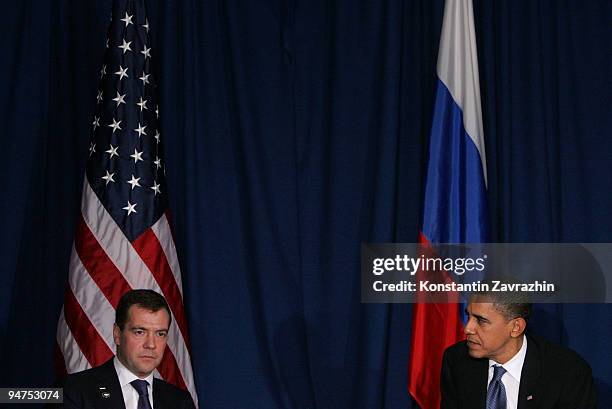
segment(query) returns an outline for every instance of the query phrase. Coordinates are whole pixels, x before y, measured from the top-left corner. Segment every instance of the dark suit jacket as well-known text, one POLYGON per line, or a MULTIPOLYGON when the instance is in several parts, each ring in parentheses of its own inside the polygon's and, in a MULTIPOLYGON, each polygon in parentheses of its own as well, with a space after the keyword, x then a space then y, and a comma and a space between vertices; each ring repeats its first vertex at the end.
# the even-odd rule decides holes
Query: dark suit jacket
MULTIPOLYGON (((64 383, 64 403, 62 407, 68 409, 126 409, 118 377, 111 359, 102 365, 91 369, 66 376, 64 383), (104 397, 106 391, 110 396, 104 397)), ((153 386, 154 409, 193 409, 194 405, 190 394, 168 383, 158 379, 154 379, 153 386)))
MULTIPOLYGON (((540 338, 527 335, 527 351, 521 374, 517 409, 593 409, 597 407, 596 394, 590 367, 579 355, 568 349, 548 342, 540 338)), ((444 354, 441 377, 442 409, 485 409, 488 373, 488 359, 475 359, 470 357, 464 340, 448 348, 444 354)))

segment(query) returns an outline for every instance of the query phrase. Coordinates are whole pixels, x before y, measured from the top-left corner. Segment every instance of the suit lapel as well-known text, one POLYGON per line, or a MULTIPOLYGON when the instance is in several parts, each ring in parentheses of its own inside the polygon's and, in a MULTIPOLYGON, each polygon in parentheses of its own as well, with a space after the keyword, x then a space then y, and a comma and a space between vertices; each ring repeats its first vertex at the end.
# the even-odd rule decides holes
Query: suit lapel
POLYGON ((161 389, 161 381, 154 377, 153 386, 153 396, 155 409, 164 409, 172 407, 171 402, 166 402, 167 397, 161 389))
POLYGON ((477 372, 475 375, 476 376, 478 388, 477 392, 474 396, 478 396, 478 400, 473 403, 474 406, 471 407, 484 409, 486 405, 487 384, 488 376, 488 360, 479 360, 477 372))
POLYGON ((114 367, 113 360, 111 359, 101 366, 99 371, 96 376, 97 380, 93 393, 94 393, 96 401, 96 407, 102 408, 125 409, 125 405, 117 374, 114 367))
POLYGON ((486 404, 487 379, 488 377, 488 359, 475 359, 469 358, 471 363, 467 368, 467 370, 464 375, 464 386, 469 392, 465 394, 466 400, 466 405, 461 407, 480 409, 484 409, 486 404))
POLYGON ((541 366, 538 346, 532 337, 528 337, 527 346, 527 351, 521 374, 521 379, 519 388, 518 403, 518 409, 528 409, 537 408, 540 388, 540 380, 541 366))

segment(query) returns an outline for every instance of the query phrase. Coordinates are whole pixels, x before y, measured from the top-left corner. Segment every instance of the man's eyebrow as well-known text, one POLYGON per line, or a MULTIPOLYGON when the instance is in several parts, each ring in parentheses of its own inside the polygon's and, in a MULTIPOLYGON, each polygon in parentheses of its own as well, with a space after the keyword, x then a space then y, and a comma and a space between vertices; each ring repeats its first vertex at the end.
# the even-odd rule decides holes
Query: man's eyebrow
POLYGON ((133 327, 129 328, 132 330, 136 330, 153 331, 157 332, 162 331, 169 332, 169 329, 167 328, 158 329, 142 327, 138 326, 139 327, 133 327))
POLYGON ((473 316, 479 320, 487 321, 487 322, 489 321, 488 318, 485 317, 477 314, 470 313, 466 307, 465 312, 465 314, 469 316, 473 316))
POLYGON ((488 318, 485 317, 480 315, 475 314, 471 314, 479 320, 486 321, 488 322, 489 321, 488 318))

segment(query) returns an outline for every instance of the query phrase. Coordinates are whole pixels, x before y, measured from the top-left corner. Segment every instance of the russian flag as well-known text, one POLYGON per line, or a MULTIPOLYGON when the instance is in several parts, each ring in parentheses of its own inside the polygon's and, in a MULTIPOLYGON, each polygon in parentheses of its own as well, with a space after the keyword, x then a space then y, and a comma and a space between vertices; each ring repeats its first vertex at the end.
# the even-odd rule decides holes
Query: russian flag
MULTIPOLYGON (((438 80, 429 146, 429 155, 425 185, 423 223, 419 240, 423 243, 477 243, 486 242, 487 222, 487 207, 486 192, 487 182, 477 55, 472 0, 446 0, 437 64, 438 80)), ((422 409, 438 409, 440 405, 440 374, 443 352, 445 348, 464 338, 461 308, 459 304, 415 304, 413 310, 412 333, 409 369, 409 391, 422 409)))

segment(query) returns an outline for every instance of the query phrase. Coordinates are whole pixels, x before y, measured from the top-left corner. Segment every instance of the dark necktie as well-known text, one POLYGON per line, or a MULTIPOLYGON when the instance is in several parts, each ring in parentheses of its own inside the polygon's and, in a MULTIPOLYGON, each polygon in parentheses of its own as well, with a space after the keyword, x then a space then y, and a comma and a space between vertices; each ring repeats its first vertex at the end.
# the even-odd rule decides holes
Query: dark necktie
POLYGON ((149 400, 148 395, 148 391, 147 386, 150 384, 144 380, 135 380, 129 383, 135 388, 138 393, 139 397, 138 402, 137 409, 152 409, 149 400))
POLYGON ((504 385, 501 380, 502 377, 506 371, 503 367, 499 365, 494 365, 494 371, 493 378, 489 384, 487 392, 486 405, 486 409, 506 409, 506 393, 504 385))

